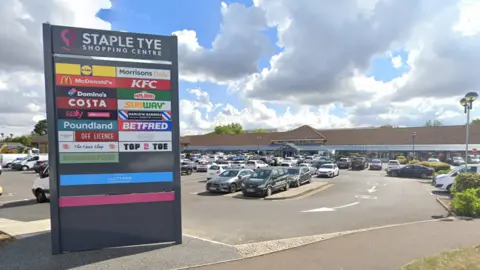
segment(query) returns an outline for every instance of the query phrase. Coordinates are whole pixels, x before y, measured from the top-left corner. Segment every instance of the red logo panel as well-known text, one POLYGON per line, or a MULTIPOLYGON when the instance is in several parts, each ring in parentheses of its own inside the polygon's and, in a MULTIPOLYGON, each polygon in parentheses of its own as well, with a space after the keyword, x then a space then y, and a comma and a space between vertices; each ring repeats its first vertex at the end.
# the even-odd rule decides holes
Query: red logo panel
POLYGON ((79 109, 102 110, 117 110, 117 99, 109 99, 87 98, 80 98, 58 97, 57 100, 57 108, 64 109, 79 109))
POLYGON ((56 85, 63 86, 78 86, 89 87, 112 88, 116 88, 117 84, 116 78, 104 77, 91 77, 71 75, 64 75, 56 74, 56 85))
POLYGON ((170 80, 161 80, 141 79, 121 78, 117 78, 117 87, 120 88, 140 89, 161 90, 170 90, 170 80))
POLYGON ((75 137, 74 137, 76 142, 111 142, 118 141, 118 132, 112 131, 75 131, 75 137))

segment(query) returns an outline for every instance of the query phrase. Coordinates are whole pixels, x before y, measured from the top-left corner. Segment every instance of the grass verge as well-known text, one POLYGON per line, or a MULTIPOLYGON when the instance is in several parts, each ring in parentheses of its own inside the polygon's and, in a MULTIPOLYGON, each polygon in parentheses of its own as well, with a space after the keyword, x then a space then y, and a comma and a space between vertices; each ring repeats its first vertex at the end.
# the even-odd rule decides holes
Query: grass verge
POLYGON ((420 260, 416 260, 406 265, 398 270, 450 270, 454 269, 459 270, 480 270, 480 245, 477 246, 463 249, 458 249, 444 252, 438 255, 421 259, 420 260))
POLYGON ((0 231, 0 248, 2 248, 13 242, 15 239, 11 236, 0 231))

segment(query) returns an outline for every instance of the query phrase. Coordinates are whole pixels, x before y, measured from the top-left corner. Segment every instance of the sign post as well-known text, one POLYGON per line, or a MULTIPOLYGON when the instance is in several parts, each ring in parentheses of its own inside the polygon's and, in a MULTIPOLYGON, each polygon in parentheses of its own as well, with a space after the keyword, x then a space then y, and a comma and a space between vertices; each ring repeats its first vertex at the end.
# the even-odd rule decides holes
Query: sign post
POLYGON ((53 254, 122 246, 169 242, 182 243, 180 175, 180 155, 177 40, 176 36, 162 36, 57 26, 44 23, 43 30, 47 116, 48 127, 52 250, 53 254))

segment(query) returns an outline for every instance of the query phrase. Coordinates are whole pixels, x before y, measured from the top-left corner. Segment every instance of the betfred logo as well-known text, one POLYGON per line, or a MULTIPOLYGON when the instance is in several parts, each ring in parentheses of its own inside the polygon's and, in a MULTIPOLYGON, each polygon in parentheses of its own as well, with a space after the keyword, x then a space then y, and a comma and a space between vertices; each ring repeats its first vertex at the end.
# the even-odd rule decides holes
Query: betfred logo
POLYGON ((134 95, 134 99, 153 100, 154 100, 156 96, 154 94, 146 92, 140 92, 135 94, 134 95))
POLYGON ((139 79, 121 78, 117 78, 117 86, 118 88, 133 89, 143 89, 164 90, 170 90, 170 80, 155 80, 139 79))
POLYGON ((116 88, 117 83, 115 78, 105 77, 90 77, 69 75, 65 75, 57 74, 56 77, 56 84, 60 86, 76 86, 93 87, 112 88, 116 88))
POLYGON ((172 127, 172 122, 168 121, 147 121, 143 122, 139 121, 122 121, 120 122, 119 123, 119 130, 122 131, 171 131, 172 127))
POLYGON ((90 109, 113 110, 117 110, 117 104, 116 99, 108 99, 86 98, 80 98, 59 97, 57 100, 57 108, 62 109, 90 109))

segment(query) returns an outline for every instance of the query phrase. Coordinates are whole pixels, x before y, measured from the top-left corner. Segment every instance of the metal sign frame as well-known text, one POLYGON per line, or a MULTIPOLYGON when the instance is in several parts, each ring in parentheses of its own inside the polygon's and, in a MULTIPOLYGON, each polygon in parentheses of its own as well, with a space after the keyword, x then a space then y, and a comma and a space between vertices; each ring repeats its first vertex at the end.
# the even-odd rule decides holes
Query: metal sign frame
POLYGON ((182 243, 181 193, 180 174, 180 147, 177 36, 160 36, 59 26, 43 24, 44 65, 49 149, 50 204, 51 214, 51 241, 53 254, 113 247, 166 242, 182 243), (64 63, 96 65, 145 69, 161 69, 170 71, 171 109, 171 151, 159 152, 119 152, 119 163, 80 164, 76 163, 59 164, 60 149, 55 87, 57 86, 55 63, 64 63), (106 60, 96 59, 87 56, 129 58, 132 54, 118 53, 90 53, 81 51, 81 39, 86 32, 107 37, 116 35, 132 40, 156 42, 162 44, 163 55, 157 54, 153 57, 142 56, 135 58, 168 61, 164 64, 120 61, 110 59, 106 60), (101 196, 103 204, 89 205, 84 202, 77 204, 80 198, 92 199, 101 196), (163 182, 156 178, 163 172, 171 172, 172 182, 163 182), (154 198, 152 200, 128 202, 125 198, 132 198, 137 195, 154 198), (162 201, 152 197, 173 197, 171 201, 162 201), (130 183, 122 183, 122 175, 128 175, 130 183), (119 177, 119 182, 109 182, 112 175, 119 177), (72 48, 61 48, 61 40, 72 48), (121 203, 112 203, 119 196, 123 198, 121 203), (136 182, 137 177, 143 181, 136 182))

